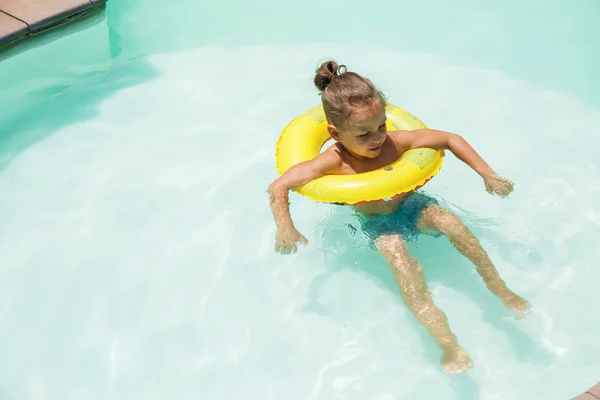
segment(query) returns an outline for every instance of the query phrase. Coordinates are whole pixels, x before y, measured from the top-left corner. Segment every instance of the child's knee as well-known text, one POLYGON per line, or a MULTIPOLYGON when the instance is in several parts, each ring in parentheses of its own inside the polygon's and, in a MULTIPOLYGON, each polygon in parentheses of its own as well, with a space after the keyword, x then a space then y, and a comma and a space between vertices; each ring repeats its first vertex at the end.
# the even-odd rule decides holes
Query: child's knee
POLYGON ((384 257, 388 258, 399 253, 406 253, 406 246, 404 240, 398 235, 381 235, 374 240, 375 245, 378 250, 384 257))
POLYGON ((414 269, 416 263, 418 267, 418 262, 409 255, 407 250, 405 241, 398 235, 383 235, 377 238, 376 238, 374 242, 379 252, 388 262, 396 273, 403 273, 408 269, 414 269))

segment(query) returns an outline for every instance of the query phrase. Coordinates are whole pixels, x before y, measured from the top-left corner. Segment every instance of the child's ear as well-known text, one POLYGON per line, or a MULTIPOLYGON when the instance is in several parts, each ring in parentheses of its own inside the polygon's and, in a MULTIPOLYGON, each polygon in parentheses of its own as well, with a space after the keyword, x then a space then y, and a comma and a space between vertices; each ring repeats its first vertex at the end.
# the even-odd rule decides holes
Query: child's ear
POLYGON ((337 129, 334 125, 330 124, 329 124, 327 128, 330 135, 334 140, 339 141, 340 141, 340 137, 339 133, 337 129))

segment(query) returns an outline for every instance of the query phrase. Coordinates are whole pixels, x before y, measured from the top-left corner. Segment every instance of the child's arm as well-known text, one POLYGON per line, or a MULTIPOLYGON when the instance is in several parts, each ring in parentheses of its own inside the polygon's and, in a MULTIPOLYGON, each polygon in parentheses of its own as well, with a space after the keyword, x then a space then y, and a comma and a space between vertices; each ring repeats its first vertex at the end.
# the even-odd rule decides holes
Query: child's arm
POLYGON ((497 174, 474 149, 470 146, 468 142, 459 135, 443 131, 430 129, 422 129, 411 131, 398 131, 396 135, 391 135, 399 148, 403 151, 416 148, 433 148, 450 150, 455 156, 468 165, 482 177, 487 191, 491 194, 495 193, 503 197, 505 197, 513 191, 513 183, 497 174))
POLYGON ((331 173, 335 173, 341 165, 341 158, 335 152, 327 151, 310 160, 294 165, 271 184, 268 189, 271 207, 277 228, 276 242, 275 247, 277 251, 285 254, 294 253, 297 249, 297 243, 307 244, 306 238, 297 231, 292 220, 289 208, 289 191, 301 185, 331 173))

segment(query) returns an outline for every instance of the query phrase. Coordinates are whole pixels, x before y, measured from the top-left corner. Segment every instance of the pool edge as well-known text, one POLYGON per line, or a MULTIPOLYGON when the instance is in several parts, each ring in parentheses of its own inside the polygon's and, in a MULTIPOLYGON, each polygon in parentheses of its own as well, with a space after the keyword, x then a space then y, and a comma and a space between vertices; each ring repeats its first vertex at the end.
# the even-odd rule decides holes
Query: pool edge
POLYGON ((570 400, 600 400, 600 382, 588 390, 584 393, 573 398, 570 400))
POLYGON ((16 17, 10 13, 0 8, 0 15, 7 20, 6 16, 12 20, 14 29, 0 32, 0 54, 20 44, 25 40, 43 35, 48 32, 61 27, 79 22, 103 10, 106 6, 107 0, 91 0, 83 5, 73 8, 67 14, 63 11, 57 12, 46 18, 43 22, 33 26, 25 20, 16 17))

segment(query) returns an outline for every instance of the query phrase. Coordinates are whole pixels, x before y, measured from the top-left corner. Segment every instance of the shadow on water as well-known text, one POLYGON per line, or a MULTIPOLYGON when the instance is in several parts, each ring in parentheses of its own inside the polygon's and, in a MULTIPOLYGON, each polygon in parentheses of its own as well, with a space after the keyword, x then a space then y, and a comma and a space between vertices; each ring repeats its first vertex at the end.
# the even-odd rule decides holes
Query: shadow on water
MULTIPOLYGON (((461 293, 469 298, 471 302, 481 308, 485 321, 505 334, 515 355, 521 362, 549 364, 554 356, 518 328, 518 324, 495 296, 489 292, 470 262, 457 252, 446 238, 434 238, 422 235, 417 242, 417 247, 410 249, 411 255, 419 260, 424 267, 428 283, 438 282, 461 293)), ((310 288, 309 302, 306 306, 307 310, 325 315, 327 311, 318 303, 319 293, 331 277, 340 272, 349 270, 364 274, 378 286, 384 288, 397 296, 400 306, 403 302, 388 264, 369 245, 355 220, 349 225, 349 216, 334 215, 320 222, 317 228, 322 234, 320 247, 326 255, 326 271, 314 278, 310 288), (373 261, 368 265, 364 265, 365 258, 373 261), (356 260, 363 260, 358 266, 356 260)), ((478 382, 468 374, 462 375, 445 375, 461 399, 480 399, 480 388, 478 382)), ((413 329, 419 331, 419 337, 425 350, 425 356, 429 362, 439 365, 440 359, 440 352, 424 327, 411 315, 410 322, 413 329)), ((497 235, 493 235, 499 247, 511 246, 512 242, 497 235)), ((481 237, 489 232, 478 227, 474 231, 476 236, 481 237)))
POLYGON ((36 105, 6 121, 0 131, 0 171, 7 167, 16 156, 37 142, 42 140, 63 127, 92 119, 99 115, 102 101, 124 88, 142 83, 157 76, 156 72, 144 59, 133 59, 114 63, 109 71, 97 71, 76 82, 62 82, 51 85, 27 95, 45 97, 47 101, 41 101, 36 105))

